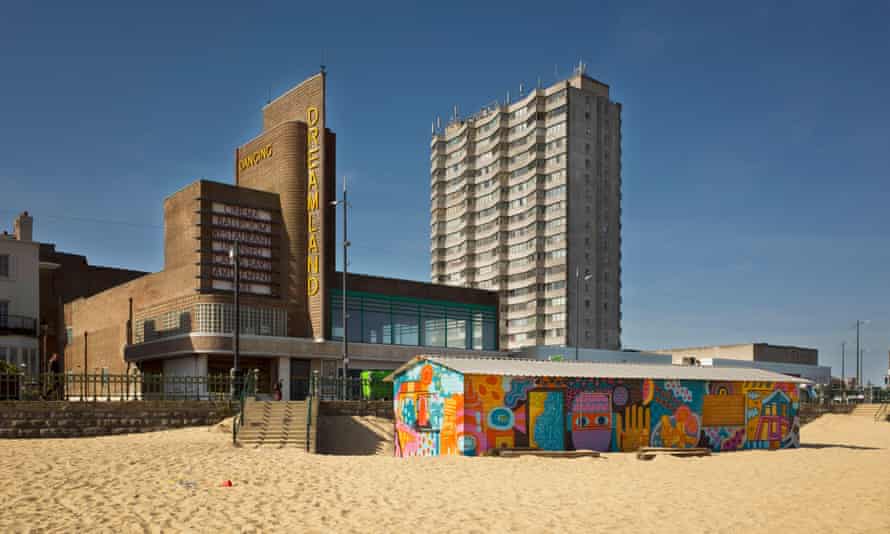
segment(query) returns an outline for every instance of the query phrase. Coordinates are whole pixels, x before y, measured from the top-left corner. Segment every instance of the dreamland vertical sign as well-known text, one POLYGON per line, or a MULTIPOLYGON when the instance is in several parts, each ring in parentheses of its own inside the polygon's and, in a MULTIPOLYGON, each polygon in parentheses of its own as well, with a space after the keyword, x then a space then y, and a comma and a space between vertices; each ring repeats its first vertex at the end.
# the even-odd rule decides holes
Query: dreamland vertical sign
POLYGON ((319 202, 320 192, 318 175, 320 171, 319 114, 318 108, 314 107, 307 108, 307 158, 308 172, 307 195, 307 228, 308 232, 307 247, 307 295, 310 299, 318 296, 320 287, 319 274, 319 261, 320 257, 319 240, 319 231, 320 217, 319 202))

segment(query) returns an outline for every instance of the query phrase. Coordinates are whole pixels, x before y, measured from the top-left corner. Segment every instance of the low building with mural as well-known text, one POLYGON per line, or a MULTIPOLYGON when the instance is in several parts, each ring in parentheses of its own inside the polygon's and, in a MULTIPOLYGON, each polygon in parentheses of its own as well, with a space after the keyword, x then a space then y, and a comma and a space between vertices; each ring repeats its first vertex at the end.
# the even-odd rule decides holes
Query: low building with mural
POLYGON ((455 358, 419 355, 387 377, 393 382, 396 456, 483 455, 496 448, 530 447, 545 450, 633 451, 645 446, 679 448, 706 447, 715 451, 792 448, 799 446, 799 388, 809 381, 758 369, 580 362, 564 362, 497 358, 455 358))

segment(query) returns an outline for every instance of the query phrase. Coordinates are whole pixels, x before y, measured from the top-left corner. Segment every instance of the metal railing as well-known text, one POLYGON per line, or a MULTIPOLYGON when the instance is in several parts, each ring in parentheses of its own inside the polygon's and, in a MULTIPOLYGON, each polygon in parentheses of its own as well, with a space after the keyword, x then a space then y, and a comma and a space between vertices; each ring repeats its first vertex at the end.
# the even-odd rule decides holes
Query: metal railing
POLYGON ((311 444, 312 420, 313 413, 312 406, 314 401, 312 387, 312 382, 310 379, 310 384, 308 394, 306 398, 306 424, 305 445, 305 449, 307 452, 311 452, 311 444))
POLYGON ((890 414, 888 414, 888 409, 890 409, 890 404, 885 401, 881 403, 874 416, 874 421, 876 422, 888 420, 888 417, 890 417, 890 414))
POLYGON ((256 395, 256 390, 258 370, 248 371, 244 376, 243 387, 238 388, 241 384, 240 377, 232 373, 233 381, 236 387, 232 390, 239 402, 239 412, 233 419, 233 445, 237 444, 237 434, 244 425, 245 408, 247 397, 256 395))
POLYGON ((93 401, 185 400, 228 400, 232 398, 233 386, 232 378, 227 375, 181 376, 158 374, 98 374, 64 373, 35 375, 13 374, 0 374, 0 401, 22 400, 93 401))
POLYGON ((319 400, 392 400, 392 384, 381 380, 364 378, 322 377, 314 377, 309 389, 319 400))

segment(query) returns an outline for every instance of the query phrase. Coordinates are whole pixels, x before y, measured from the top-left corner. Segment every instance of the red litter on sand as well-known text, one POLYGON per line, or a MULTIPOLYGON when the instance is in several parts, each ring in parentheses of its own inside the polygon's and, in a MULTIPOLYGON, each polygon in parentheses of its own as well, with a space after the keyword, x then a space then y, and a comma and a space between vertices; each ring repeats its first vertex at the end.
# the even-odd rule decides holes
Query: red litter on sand
POLYGON ((226 480, 222 482, 221 486, 224 487, 233 487, 233 484, 231 480, 226 480))

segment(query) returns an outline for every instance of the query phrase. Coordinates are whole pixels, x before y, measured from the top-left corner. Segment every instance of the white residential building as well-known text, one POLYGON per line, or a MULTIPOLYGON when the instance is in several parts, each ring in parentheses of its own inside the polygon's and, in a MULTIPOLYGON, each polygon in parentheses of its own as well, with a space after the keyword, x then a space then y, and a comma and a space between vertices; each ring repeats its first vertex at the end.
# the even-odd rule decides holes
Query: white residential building
POLYGON ((618 349, 621 344, 621 104, 610 99, 608 86, 585 75, 580 68, 572 77, 545 88, 535 89, 513 101, 494 104, 467 118, 455 117, 443 130, 434 129, 431 145, 431 280, 436 283, 499 291, 501 299, 500 348, 508 351, 536 345, 618 349))
POLYGON ((32 239, 33 219, 25 212, 16 218, 12 235, 5 231, 0 236, 0 359, 9 362, 28 374, 40 373, 39 328, 39 273, 40 269, 39 254, 39 244, 32 239))

